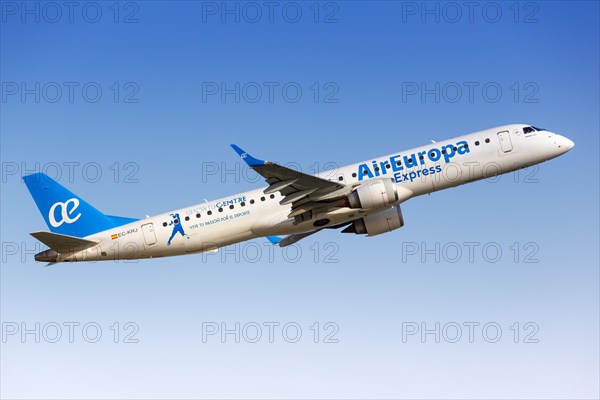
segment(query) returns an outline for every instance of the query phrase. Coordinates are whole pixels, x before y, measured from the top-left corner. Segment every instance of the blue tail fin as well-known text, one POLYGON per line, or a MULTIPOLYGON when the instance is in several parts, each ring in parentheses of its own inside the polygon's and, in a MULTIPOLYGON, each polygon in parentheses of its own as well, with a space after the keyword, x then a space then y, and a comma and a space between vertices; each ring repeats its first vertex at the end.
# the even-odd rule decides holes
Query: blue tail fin
POLYGON ((69 236, 83 237, 135 221, 137 219, 109 216, 104 214, 42 172, 22 177, 51 232, 69 236))

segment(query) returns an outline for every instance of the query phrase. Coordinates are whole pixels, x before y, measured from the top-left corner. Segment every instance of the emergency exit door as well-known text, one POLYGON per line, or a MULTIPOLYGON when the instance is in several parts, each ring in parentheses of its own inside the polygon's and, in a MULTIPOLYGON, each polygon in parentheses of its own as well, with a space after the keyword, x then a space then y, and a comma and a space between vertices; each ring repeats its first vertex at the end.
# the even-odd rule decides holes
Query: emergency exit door
POLYGON ((504 153, 507 153, 513 150, 513 148, 511 140, 509 131, 503 131, 498 133, 498 136, 500 143, 501 148, 504 153))
POLYGON ((157 242, 154 230, 153 225, 152 223, 149 223, 147 224, 142 225, 142 230, 145 242, 146 245, 149 246, 155 244, 157 242))

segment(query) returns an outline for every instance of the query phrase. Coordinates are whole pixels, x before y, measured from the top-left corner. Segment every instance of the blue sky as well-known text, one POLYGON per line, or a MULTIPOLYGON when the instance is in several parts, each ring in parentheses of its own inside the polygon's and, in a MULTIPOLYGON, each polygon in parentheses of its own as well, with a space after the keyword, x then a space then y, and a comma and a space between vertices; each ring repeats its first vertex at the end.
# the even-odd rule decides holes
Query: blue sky
POLYGON ((261 3, 186 2, 82 3, 72 11, 43 3, 3 2, 0 41, 1 103, 1 317, 4 334, 17 325, 19 332, 2 341, 1 395, 10 398, 174 398, 339 397, 376 398, 593 398, 599 397, 599 215, 599 16, 598 2, 481 3, 470 11, 462 3, 368 2, 280 3, 271 11, 261 3), (221 253, 134 262, 68 264, 45 268, 33 261, 36 243, 29 233, 46 228, 20 176, 44 170, 105 213, 134 217, 149 215, 262 186, 239 163, 229 144, 233 142, 260 158, 296 165, 306 172, 330 163, 341 165, 506 123, 532 123, 574 139, 576 147, 564 156, 528 170, 411 200, 403 206, 406 227, 374 239, 325 231, 306 239, 287 253, 259 241, 232 246, 221 253), (240 323, 239 344, 233 334, 202 336, 211 327, 234 329, 240 323), (403 335, 410 326, 435 330, 439 322, 439 335, 403 335), (40 323, 40 344, 32 333, 20 338, 21 329, 34 329, 40 323), (103 334, 96 344, 87 341, 98 326, 103 334), (303 334, 295 344, 287 342, 297 326, 303 334), (256 324, 264 333, 256 344, 251 341, 256 324), (457 324, 463 334, 455 344, 451 338, 457 324), (56 323, 64 335, 51 344, 56 323), (71 344, 66 326, 77 322, 71 344), (272 344, 267 335, 270 322, 276 331, 272 344), (135 343, 123 343, 136 326, 135 343), (468 325, 474 326, 474 340, 468 340, 468 325), (503 333, 491 344, 497 326, 503 333))

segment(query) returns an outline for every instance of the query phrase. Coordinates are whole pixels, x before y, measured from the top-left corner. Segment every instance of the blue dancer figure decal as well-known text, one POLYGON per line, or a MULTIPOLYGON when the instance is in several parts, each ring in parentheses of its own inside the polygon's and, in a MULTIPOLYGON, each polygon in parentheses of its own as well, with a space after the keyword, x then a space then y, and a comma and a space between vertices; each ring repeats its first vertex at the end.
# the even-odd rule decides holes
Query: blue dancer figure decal
POLYGON ((181 221, 178 213, 173 213, 175 214, 170 214, 173 218, 169 225, 173 225, 173 230, 167 244, 170 245, 171 242, 174 237, 177 233, 180 233, 183 238, 185 235, 185 233, 181 224, 181 221))

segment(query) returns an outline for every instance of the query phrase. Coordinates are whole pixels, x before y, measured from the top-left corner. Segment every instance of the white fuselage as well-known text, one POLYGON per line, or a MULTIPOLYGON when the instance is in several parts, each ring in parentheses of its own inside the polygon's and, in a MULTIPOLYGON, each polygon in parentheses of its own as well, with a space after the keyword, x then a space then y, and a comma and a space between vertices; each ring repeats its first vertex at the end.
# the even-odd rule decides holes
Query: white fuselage
MULTIPOLYGON (((341 208, 322 216, 316 215, 313 220, 295 224, 293 218, 287 218, 292 206, 278 204, 283 197, 278 193, 265 195, 262 188, 172 211, 91 235, 85 238, 100 242, 96 246, 74 254, 62 256, 58 261, 85 261, 163 257, 215 250, 223 246, 260 237, 275 235, 287 235, 318 230, 313 224, 315 219, 326 218, 331 221, 327 226, 334 226, 358 219, 381 210, 369 210, 341 208)), ((393 178, 398 187, 404 187, 412 191, 414 197, 527 167, 554 158, 568 151, 574 145, 569 139, 545 130, 525 134, 522 129, 528 125, 508 125, 478 132, 372 159, 359 163, 320 173, 319 177, 356 187, 368 179, 393 178)))

